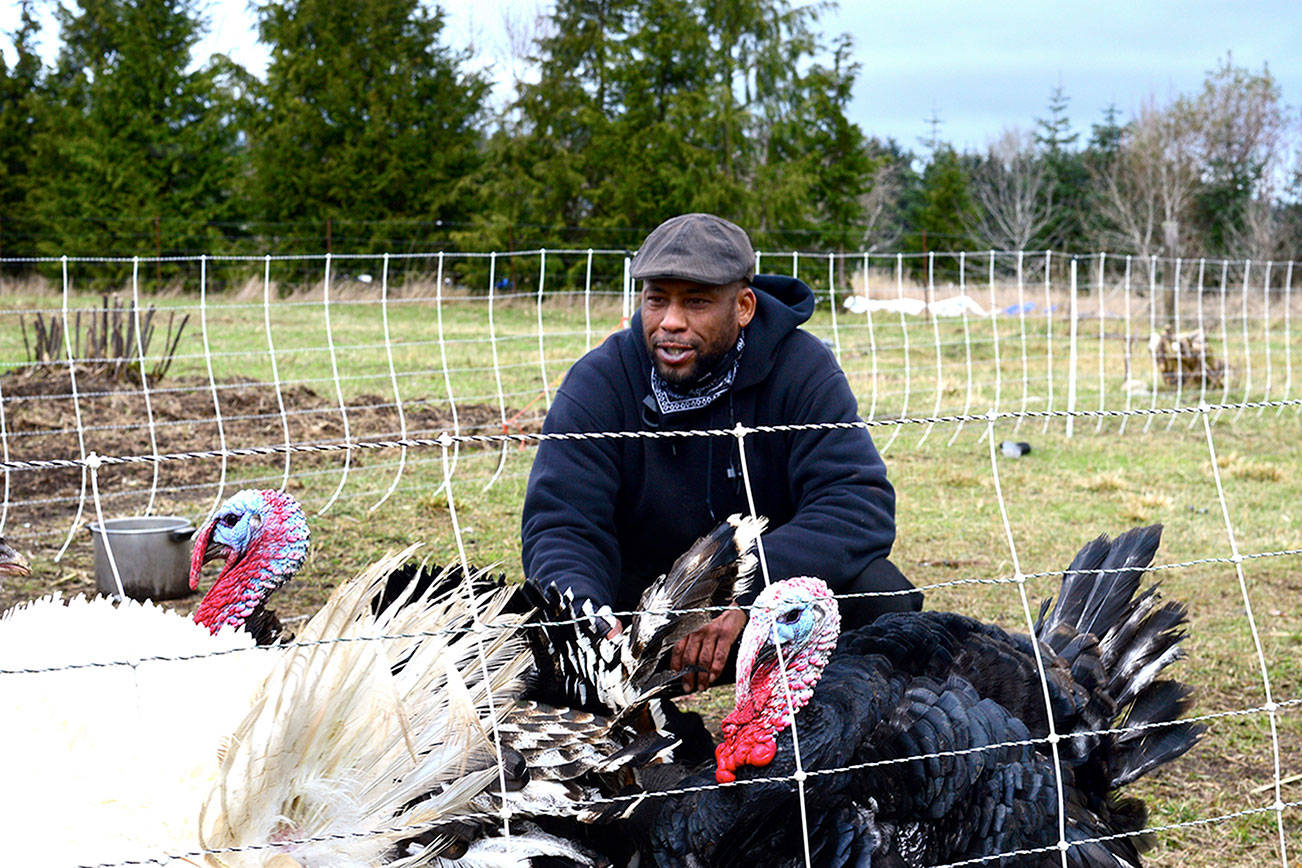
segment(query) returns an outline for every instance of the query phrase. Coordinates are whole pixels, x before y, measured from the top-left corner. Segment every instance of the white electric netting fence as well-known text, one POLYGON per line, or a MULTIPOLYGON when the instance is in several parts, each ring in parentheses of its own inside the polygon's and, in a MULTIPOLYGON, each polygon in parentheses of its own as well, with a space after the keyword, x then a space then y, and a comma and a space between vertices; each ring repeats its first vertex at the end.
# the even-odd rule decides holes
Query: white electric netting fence
MULTIPOLYGON (((636 306, 623 252, 537 251, 473 256, 166 261, 197 279, 197 294, 154 298, 156 334, 163 313, 189 318, 162 373, 164 357, 145 348, 141 261, 62 260, 58 305, 0 312, 20 328, 5 327, 0 430, 5 485, 0 529, 11 541, 68 550, 87 518, 185 503, 200 517, 239 487, 289 487, 318 515, 347 502, 379 514, 398 493, 437 491, 445 500, 461 564, 469 566, 457 507, 527 473, 534 443, 588 437, 712 436, 736 438, 748 500, 752 491, 745 446, 750 439, 834 426, 797 426, 719 431, 542 435, 540 422, 568 365, 626 322, 636 306), (77 288, 94 279, 97 267, 127 271, 132 304, 121 314, 77 288), (33 361, 12 337, 37 321, 61 328, 63 354, 33 361), (208 283, 214 266, 260 271, 240 292, 215 295, 208 283), (314 289, 282 294, 274 270, 320 270, 314 289), (98 356, 77 351, 91 317, 98 317, 98 356)), ((1231 636, 1210 673, 1227 677, 1194 712, 1212 733, 1191 757, 1233 740, 1254 786, 1232 811, 1193 804, 1190 816, 1156 816, 1150 830, 1177 836, 1265 820, 1273 858, 1287 866, 1296 834, 1295 716, 1302 694, 1288 662, 1288 637, 1273 637, 1260 618, 1292 624, 1244 567, 1295 573, 1302 551, 1296 518, 1265 529, 1251 516, 1253 473, 1235 479, 1241 490, 1227 495, 1222 444, 1248 429, 1294 442, 1302 400, 1293 387, 1293 263, 1137 260, 1129 257, 996 252, 923 255, 762 255, 760 270, 800 275, 820 300, 808 328, 829 343, 858 395, 864 421, 891 466, 895 457, 980 454, 967 504, 948 506, 957 534, 995 519, 1006 553, 992 561, 1004 567, 937 581, 911 575, 936 609, 954 592, 984 588, 1015 630, 1033 632, 1032 594, 1048 594, 1066 562, 1024 562, 1050 535, 1072 550, 1109 525, 1071 533, 1041 524, 1078 495, 1023 477, 1012 494, 1006 477, 1030 465, 1005 463, 998 441, 1039 438, 1056 444, 1123 437, 1139 454, 1202 442, 1179 471, 1199 478, 1221 523, 1220 541, 1203 541, 1212 554, 1158 563, 1153 571, 1176 600, 1200 586, 1203 599, 1234 595, 1238 616, 1208 624, 1193 610, 1194 632, 1219 628, 1231 636), (1241 549, 1241 539, 1281 541, 1241 549)), ((848 771, 803 768, 795 729, 801 823, 806 823, 805 792, 820 776, 848 771)), ((1066 866, 1069 843, 1062 825, 1054 849, 1066 866)), ((1047 750, 1058 751, 1052 723, 1047 750)))
MULTIPOLYGON (((226 448, 354 443, 436 435, 536 430, 569 363, 627 322, 636 302, 620 252, 535 251, 517 254, 166 260, 181 295, 147 298, 142 289, 158 261, 59 260, 56 306, 34 304, 0 311, 0 371, 0 459, 211 451, 214 459, 174 474, 162 463, 103 492, 115 511, 151 512, 159 495, 193 504, 196 514, 234 489, 317 475, 334 481, 316 509, 325 513, 342 497, 378 506, 403 487, 410 457, 403 449, 356 468, 346 448, 331 461, 295 462, 288 448, 277 466, 230 461, 226 448), (119 289, 112 308, 90 288, 99 282, 119 289), (210 284, 216 271, 241 288, 217 295, 210 284)), ((832 346, 860 400, 862 417, 869 420, 1011 411, 1110 410, 1287 401, 1294 396, 1294 263, 1139 259, 1131 257, 992 252, 924 255, 760 255, 760 269, 799 275, 815 289, 819 303, 808 327, 832 346)), ((6 465, 0 533, 64 536, 64 549, 84 516, 86 487, 82 473, 33 478, 12 472, 6 465), (22 529, 9 527, 10 513, 33 515, 22 529)), ((475 470, 485 486, 527 471, 527 456, 502 448, 495 464, 475 470)), ((889 453, 906 429, 896 428, 878 444, 889 453)), ((1178 422, 1148 416, 1142 428, 1178 422)), ((916 438, 923 444, 936 427, 929 423, 916 438)), ((948 434, 952 444, 967 427, 959 423, 948 434)), ((1062 428, 1072 435, 1076 417, 1067 415, 1062 428)), ((1122 433, 1130 423, 1124 414, 1113 423, 1122 433)))

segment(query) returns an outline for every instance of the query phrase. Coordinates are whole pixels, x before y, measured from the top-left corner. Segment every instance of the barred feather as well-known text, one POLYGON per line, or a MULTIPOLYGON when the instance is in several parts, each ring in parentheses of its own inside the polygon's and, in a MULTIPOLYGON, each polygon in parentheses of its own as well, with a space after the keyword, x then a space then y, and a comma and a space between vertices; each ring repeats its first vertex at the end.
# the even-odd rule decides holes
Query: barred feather
POLYGON ((707 610, 728 605, 751 587, 758 562, 756 547, 766 524, 765 519, 734 515, 696 542, 642 596, 638 610, 627 629, 614 638, 605 638, 602 625, 612 621, 610 610, 595 610, 587 600, 577 606, 571 591, 541 593, 534 589, 546 622, 563 622, 543 627, 536 652, 548 668, 547 677, 557 683, 550 685, 565 701, 613 713, 617 720, 661 692, 677 675, 664 670, 664 664, 675 643, 702 626, 718 613, 707 610))

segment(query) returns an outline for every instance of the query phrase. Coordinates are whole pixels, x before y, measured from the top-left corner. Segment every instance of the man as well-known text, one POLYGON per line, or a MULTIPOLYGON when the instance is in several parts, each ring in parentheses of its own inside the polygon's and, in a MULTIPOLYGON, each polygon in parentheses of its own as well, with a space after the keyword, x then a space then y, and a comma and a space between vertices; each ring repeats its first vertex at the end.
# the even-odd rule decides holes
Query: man
MULTIPOLYGON (((628 329, 612 336, 572 366, 545 421, 543 432, 687 431, 788 424, 856 421, 858 408, 845 376, 822 341, 798 328, 814 311, 813 291, 799 279, 754 274, 754 251, 743 229, 712 214, 684 214, 664 222, 648 236, 631 264, 631 276, 642 283, 642 302, 628 329)), ((635 609, 642 590, 698 538, 732 513, 749 513, 736 436, 556 440, 541 443, 530 476, 521 522, 525 576, 561 587, 617 613, 635 609)), ((846 627, 867 623, 884 611, 919 610, 922 597, 886 558, 894 540, 894 492, 866 428, 749 434, 745 439, 746 463, 757 512, 771 523, 762 541, 771 580, 815 574, 839 593, 898 592, 840 600, 846 627)), ((677 645, 670 665, 687 669, 686 690, 703 689, 719 677, 747 619, 743 609, 733 607, 677 645)))

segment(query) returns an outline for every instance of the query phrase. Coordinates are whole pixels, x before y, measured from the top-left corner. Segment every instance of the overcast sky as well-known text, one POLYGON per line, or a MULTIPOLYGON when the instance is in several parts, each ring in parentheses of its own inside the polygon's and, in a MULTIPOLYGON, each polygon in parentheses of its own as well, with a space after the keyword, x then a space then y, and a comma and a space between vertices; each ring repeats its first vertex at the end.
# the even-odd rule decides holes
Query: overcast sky
MULTIPOLYGON (((929 132, 928 117, 940 118, 940 137, 963 149, 982 148, 1005 127, 1033 128, 1036 117, 1045 117, 1051 92, 1059 84, 1069 99, 1070 117, 1083 139, 1108 105, 1114 103, 1126 117, 1150 96, 1163 103, 1176 94, 1196 92, 1208 70, 1230 51, 1236 64, 1258 71, 1268 62, 1297 121, 1302 82, 1302 0, 1003 0, 999 3, 950 0, 931 0, 926 4, 848 0, 822 21, 825 35, 852 34, 861 68, 850 113, 867 134, 894 138, 915 151, 929 132)), ((532 10, 547 7, 543 0, 444 0, 449 14, 448 40, 455 46, 475 45, 479 62, 501 81, 499 99, 513 76, 526 72, 512 64, 511 32, 529 35, 532 10)), ((222 50, 258 74, 267 63, 244 0, 210 0, 211 34, 200 47, 201 56, 222 50)), ((17 26, 17 3, 0 0, 0 28, 8 34, 17 26)), ((56 41, 52 23, 46 38, 49 47, 56 41)))

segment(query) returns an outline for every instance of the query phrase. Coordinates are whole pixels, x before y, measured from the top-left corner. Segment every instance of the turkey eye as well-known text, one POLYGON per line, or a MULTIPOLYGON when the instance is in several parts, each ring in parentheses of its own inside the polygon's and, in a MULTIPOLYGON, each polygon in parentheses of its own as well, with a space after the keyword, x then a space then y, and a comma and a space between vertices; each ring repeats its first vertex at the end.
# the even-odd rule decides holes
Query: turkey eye
POLYGON ((786 624, 792 624, 799 620, 801 612, 800 609, 793 608, 782 613, 778 618, 779 622, 786 624))
POLYGON ((238 523, 239 517, 235 513, 229 513, 222 516, 220 522, 223 526, 232 527, 238 523))

